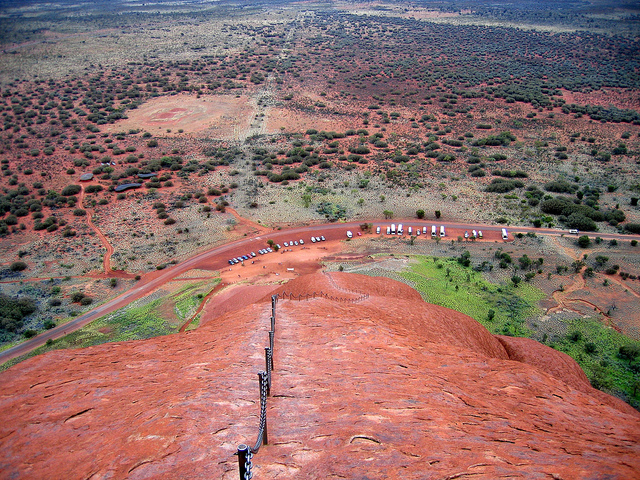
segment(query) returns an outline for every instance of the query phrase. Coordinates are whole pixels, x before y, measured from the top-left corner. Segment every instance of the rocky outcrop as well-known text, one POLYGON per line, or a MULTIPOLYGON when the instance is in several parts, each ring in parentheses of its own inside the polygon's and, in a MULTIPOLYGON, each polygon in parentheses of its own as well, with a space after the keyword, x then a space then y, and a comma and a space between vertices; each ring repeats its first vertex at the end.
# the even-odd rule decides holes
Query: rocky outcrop
MULTIPOLYGON (((640 415, 625 404, 591 388, 583 373, 570 358, 529 340, 493 336, 474 320, 450 310, 424 303, 414 289, 386 279, 335 273, 303 276, 280 288, 288 292, 333 291, 344 297, 347 290, 366 291, 371 296, 354 304, 321 300, 278 302, 274 381, 268 409, 270 443, 254 458, 255 478, 633 478, 640 469, 640 415)), ((75 479, 130 478, 237 478, 236 445, 256 441, 259 408, 256 371, 263 368, 270 309, 268 298, 223 315, 191 332, 146 340, 49 353, 24 362, 0 374, 0 478, 62 478, 75 479)))

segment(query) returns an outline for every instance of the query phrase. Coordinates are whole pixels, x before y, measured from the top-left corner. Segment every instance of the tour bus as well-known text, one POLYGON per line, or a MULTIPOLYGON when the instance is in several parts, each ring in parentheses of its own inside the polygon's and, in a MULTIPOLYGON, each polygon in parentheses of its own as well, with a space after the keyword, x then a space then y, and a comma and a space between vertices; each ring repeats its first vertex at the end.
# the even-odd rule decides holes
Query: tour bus
POLYGON ((410 225, 408 228, 408 235, 410 235, 411 237, 412 233, 412 228, 410 225))
POLYGON ((436 225, 432 225, 431 228, 431 236, 434 237, 437 235, 437 229, 436 225))
POLYGON ((446 226, 442 225, 440 227, 440 237, 445 237, 446 235, 445 231, 445 227, 446 226))
POLYGON ((422 232, 425 236, 427 233, 427 228, 425 225, 422 230, 422 232))
POLYGON ((403 233, 403 226, 402 224, 398 224, 398 226, 397 231, 398 235, 402 235, 403 233))
POLYGON ((504 228, 501 229, 502 235, 502 239, 504 240, 508 240, 508 233, 506 229, 504 228))
POLYGON ((396 233, 396 228, 395 224, 392 223, 391 226, 391 234, 395 235, 396 233))

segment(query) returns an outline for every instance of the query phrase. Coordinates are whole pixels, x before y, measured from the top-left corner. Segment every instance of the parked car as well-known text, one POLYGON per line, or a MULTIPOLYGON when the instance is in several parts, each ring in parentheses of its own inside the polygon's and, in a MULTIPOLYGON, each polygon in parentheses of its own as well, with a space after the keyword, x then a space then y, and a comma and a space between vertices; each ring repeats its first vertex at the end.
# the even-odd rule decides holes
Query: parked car
POLYGON ((289 246, 288 242, 284 242, 284 246, 287 247, 289 246))
POLYGON ((381 230, 381 228, 379 225, 376 230, 376 233, 379 234, 380 234, 381 230))
POLYGON ((300 239, 299 243, 300 241, 300 245, 304 245, 304 243, 303 239, 300 239))
POLYGON ((468 231, 465 231, 464 236, 465 238, 469 238, 469 234, 468 231))
POLYGON ((324 236, 319 237, 321 238, 321 241, 325 241, 326 240, 324 236))
POLYGON ((315 237, 312 236, 311 239, 311 240, 314 244, 316 241, 315 237))
POLYGON ((352 232, 349 229, 346 233, 346 235, 348 238, 352 238, 353 236, 352 232))

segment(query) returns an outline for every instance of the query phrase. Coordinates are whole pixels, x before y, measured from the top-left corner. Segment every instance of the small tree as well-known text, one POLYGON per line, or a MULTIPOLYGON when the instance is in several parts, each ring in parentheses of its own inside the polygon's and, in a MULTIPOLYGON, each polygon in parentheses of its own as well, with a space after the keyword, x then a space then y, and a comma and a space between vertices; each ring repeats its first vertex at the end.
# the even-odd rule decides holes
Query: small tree
POLYGON ((389 210, 385 210, 384 209, 383 214, 385 218, 385 219, 389 219, 393 217, 393 212, 389 210))
POLYGON ((441 212, 440 210, 436 210, 435 213, 436 218, 439 219, 441 216, 441 212))
POLYGON ((518 275, 513 275, 511 278, 512 284, 513 282, 514 287, 517 287, 521 281, 522 280, 521 277, 517 276, 518 275))
POLYGON ((587 248, 590 246, 591 242, 590 238, 586 235, 582 235, 584 236, 579 237, 577 241, 578 246, 581 248, 587 248))
POLYGON ((425 217, 425 211, 421 209, 420 209, 416 211, 416 214, 417 218, 422 219, 425 217))

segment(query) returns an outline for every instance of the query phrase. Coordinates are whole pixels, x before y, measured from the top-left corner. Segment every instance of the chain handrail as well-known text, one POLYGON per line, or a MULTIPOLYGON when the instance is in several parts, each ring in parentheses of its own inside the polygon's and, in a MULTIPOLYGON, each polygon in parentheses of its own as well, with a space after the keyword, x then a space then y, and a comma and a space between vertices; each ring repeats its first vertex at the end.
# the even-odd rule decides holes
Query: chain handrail
POLYGON ((267 398, 270 394, 272 377, 273 363, 273 355, 275 326, 276 306, 278 298, 277 295, 272 295, 272 314, 270 319, 271 325, 271 329, 269 332, 269 346, 265 348, 265 365, 266 371, 262 371, 258 372, 260 393, 260 418, 258 434, 256 442, 254 446, 250 447, 245 444, 240 444, 237 448, 238 463, 240 480, 252 480, 252 459, 254 455, 258 453, 261 446, 268 444, 267 409, 267 398))
POLYGON ((300 301, 318 298, 324 298, 333 301, 348 303, 356 303, 365 299, 369 298, 369 294, 361 292, 354 292, 354 294, 359 294, 359 296, 354 298, 336 297, 322 291, 318 292, 304 293, 297 294, 284 291, 275 295, 283 299, 300 301))
POLYGON ((271 326, 269 333, 269 346, 265 348, 265 371, 258 372, 260 393, 260 420, 257 440, 254 446, 250 447, 245 444, 240 444, 237 449, 240 480, 252 480, 252 457, 258 453, 261 446, 268 444, 267 410, 267 397, 271 394, 276 312, 276 306, 279 298, 299 301, 320 298, 346 303, 355 303, 370 297, 368 293, 353 291, 353 293, 359 295, 355 298, 337 297, 322 291, 316 292, 296 294, 292 292, 282 292, 271 296, 272 305, 270 318, 271 326))

